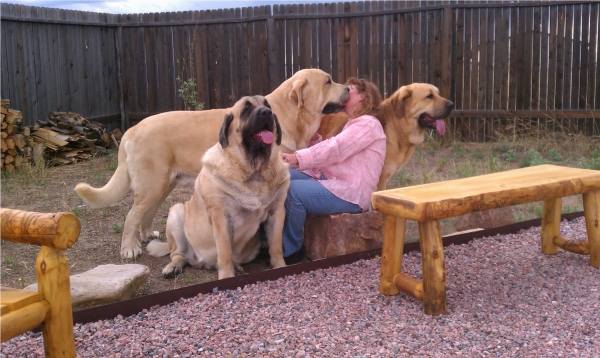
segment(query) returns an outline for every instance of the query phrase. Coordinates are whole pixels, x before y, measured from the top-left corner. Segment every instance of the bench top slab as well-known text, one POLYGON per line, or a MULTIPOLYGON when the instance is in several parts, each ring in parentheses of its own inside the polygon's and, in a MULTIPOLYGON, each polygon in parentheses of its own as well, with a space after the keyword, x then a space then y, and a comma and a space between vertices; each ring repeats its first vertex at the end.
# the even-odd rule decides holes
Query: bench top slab
POLYGON ((542 165, 466 178, 374 192, 372 196, 372 202, 374 209, 383 213, 423 222, 438 219, 458 216, 475 211, 486 210, 501 207, 565 197, 600 190, 600 171, 549 165, 542 165))

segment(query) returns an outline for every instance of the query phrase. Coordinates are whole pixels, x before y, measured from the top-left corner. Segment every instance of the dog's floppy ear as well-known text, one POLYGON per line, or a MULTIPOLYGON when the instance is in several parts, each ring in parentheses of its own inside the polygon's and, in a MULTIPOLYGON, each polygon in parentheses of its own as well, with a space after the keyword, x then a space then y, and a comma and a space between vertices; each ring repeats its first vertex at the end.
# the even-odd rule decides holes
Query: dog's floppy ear
POLYGON ((229 128, 234 118, 233 114, 231 113, 225 115, 224 119, 219 135, 219 143, 221 144, 222 148, 226 148, 228 145, 228 138, 229 128))
POLYGON ((281 127, 276 115, 273 112, 273 117, 275 122, 277 133, 276 145, 280 145, 282 140, 282 132, 281 127))
POLYGON ((400 118, 404 116, 405 108, 405 100, 412 95, 412 91, 409 86, 402 86, 394 95, 391 102, 395 115, 400 118))
POLYGON ((289 94, 289 99, 297 103, 299 109, 303 106, 302 94, 302 90, 304 86, 306 83, 306 79, 300 79, 302 80, 297 80, 293 82, 293 86, 289 94))

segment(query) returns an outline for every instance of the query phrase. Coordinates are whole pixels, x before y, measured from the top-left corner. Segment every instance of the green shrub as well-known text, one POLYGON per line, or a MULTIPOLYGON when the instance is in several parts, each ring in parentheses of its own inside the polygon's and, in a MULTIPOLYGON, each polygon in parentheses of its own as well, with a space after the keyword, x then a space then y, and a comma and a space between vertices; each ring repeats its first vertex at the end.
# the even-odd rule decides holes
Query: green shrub
POLYGON ((532 148, 530 148, 523 156, 521 163, 519 165, 520 168, 536 166, 544 164, 549 164, 550 162, 542 156, 539 152, 532 148))

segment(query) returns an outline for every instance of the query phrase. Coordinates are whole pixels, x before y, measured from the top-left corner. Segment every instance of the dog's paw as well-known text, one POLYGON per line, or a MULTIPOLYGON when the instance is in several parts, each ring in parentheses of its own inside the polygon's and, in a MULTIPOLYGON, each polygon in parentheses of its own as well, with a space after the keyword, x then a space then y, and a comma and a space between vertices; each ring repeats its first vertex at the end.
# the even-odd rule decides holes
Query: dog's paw
POLYGON ((132 259, 137 257, 141 255, 142 254, 142 250, 141 246, 137 245, 135 247, 131 248, 126 247, 122 247, 120 253, 122 258, 127 259, 132 259))
POLYGON ((287 266, 283 257, 282 255, 281 257, 277 259, 273 257, 271 257, 270 264, 271 262, 271 267, 276 268, 285 267, 287 266))
POLYGON ((165 278, 173 278, 178 275, 182 273, 182 267, 169 263, 162 271, 162 276, 165 278))
POLYGON ((235 277, 235 272, 233 268, 233 267, 230 269, 218 269, 218 280, 228 278, 235 277))
POLYGON ((145 235, 141 235, 141 241, 144 242, 148 242, 155 239, 160 239, 160 235, 161 236, 159 231, 147 231, 145 235))

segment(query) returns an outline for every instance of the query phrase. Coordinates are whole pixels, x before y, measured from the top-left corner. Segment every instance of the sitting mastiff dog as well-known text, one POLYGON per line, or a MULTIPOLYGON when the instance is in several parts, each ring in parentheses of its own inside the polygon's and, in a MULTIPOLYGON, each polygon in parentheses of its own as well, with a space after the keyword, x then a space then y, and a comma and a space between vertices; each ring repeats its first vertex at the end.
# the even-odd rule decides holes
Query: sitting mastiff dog
POLYGON ((180 274, 186 264, 208 269, 217 268, 219 279, 235 276, 235 267, 253 260, 260 251, 260 240, 257 233, 259 226, 263 222, 268 241, 271 267, 285 267, 282 248, 282 231, 285 214, 284 204, 290 183, 288 167, 279 156, 282 133, 280 125, 267 100, 261 96, 241 98, 225 116, 220 132, 218 143, 211 147, 202 158, 202 168, 195 182, 194 192, 189 202, 176 204, 170 209, 166 225, 167 242, 153 240, 147 246, 148 253, 153 256, 163 256, 170 253, 171 261, 162 271, 164 278, 180 274))
MULTIPOLYGON (((104 207, 114 204, 132 190, 134 195, 133 205, 126 217, 123 229, 120 254, 124 258, 135 258, 143 252, 136 235, 139 228, 142 243, 158 236, 152 229, 152 221, 158 208, 177 185, 192 185, 201 170, 202 164, 199 158, 219 140, 219 132, 224 116, 233 110, 229 108, 198 111, 175 111, 158 114, 145 119, 125 132, 118 149, 118 165, 114 174, 103 188, 95 188, 82 182, 74 188, 84 202, 93 207, 104 207)), ((281 150, 287 154, 306 147, 317 130, 324 115, 341 111, 349 93, 347 86, 333 82, 330 75, 319 69, 305 69, 297 72, 266 97, 279 119, 282 129, 281 150)))

